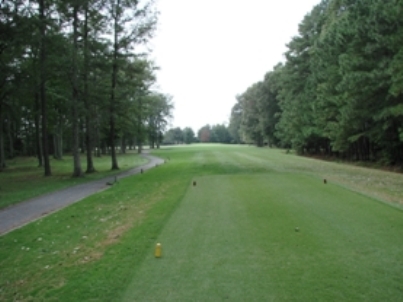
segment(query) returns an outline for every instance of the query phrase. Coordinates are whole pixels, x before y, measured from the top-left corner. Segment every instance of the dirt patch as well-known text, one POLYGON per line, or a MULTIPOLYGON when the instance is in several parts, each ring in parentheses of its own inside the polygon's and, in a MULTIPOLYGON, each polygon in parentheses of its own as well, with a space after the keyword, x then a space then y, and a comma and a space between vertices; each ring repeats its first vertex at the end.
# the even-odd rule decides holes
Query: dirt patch
POLYGON ((100 248, 101 247, 104 247, 117 243, 120 239, 121 236, 131 228, 132 228, 133 224, 132 222, 127 222, 127 223, 116 228, 112 230, 108 231, 107 238, 103 241, 99 243, 100 248))

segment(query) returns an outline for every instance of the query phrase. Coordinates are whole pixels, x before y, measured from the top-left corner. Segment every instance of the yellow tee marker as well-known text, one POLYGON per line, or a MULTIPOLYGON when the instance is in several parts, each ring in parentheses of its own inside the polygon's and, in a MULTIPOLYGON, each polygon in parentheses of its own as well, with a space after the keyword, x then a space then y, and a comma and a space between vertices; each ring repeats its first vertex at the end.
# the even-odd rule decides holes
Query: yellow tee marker
POLYGON ((156 258, 160 258, 162 255, 162 247, 160 243, 157 243, 155 249, 155 256, 156 258))

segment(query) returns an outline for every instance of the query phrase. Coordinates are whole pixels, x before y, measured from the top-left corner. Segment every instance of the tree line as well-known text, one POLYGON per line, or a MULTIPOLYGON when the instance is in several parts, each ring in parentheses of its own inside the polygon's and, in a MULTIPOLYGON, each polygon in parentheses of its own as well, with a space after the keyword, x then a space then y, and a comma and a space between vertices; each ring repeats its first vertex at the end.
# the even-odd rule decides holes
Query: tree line
POLYGON ((277 65, 265 75, 262 80, 252 85, 244 92, 237 96, 237 102, 232 108, 229 127, 234 137, 261 146, 265 143, 294 149, 301 153, 330 155, 353 160, 380 161, 386 164, 402 164, 403 157, 403 0, 323 0, 304 17, 299 26, 299 34, 288 43, 284 62, 277 65))
POLYGON ((164 133, 163 142, 165 144, 188 144, 201 142, 202 143, 241 143, 235 141, 231 135, 227 126, 223 124, 210 125, 208 124, 199 129, 196 134, 191 127, 186 127, 182 129, 180 127, 172 128, 164 133))
POLYGON ((152 147, 158 147, 162 141, 162 134, 172 113, 173 107, 171 96, 153 90, 152 85, 157 81, 154 73, 157 67, 147 57, 147 43, 153 35, 157 22, 157 13, 152 1, 122 0, 5 0, 1 2, 0 19, 0 171, 6 167, 6 159, 19 155, 37 156, 39 166, 43 166, 45 176, 51 175, 50 157, 61 159, 65 151, 73 154, 73 176, 81 176, 85 170, 81 167, 80 152, 86 152, 86 173, 94 172, 93 156, 110 153, 112 169, 119 169, 116 152, 137 147, 139 153, 146 140, 152 147))

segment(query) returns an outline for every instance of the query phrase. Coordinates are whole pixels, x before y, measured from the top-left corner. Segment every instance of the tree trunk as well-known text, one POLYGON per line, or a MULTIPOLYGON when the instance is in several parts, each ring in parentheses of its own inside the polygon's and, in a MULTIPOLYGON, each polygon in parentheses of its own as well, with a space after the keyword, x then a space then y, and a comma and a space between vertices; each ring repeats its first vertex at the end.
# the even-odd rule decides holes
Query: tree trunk
POLYGON ((98 123, 98 121, 95 129, 94 128, 96 136, 95 138, 96 142, 95 144, 96 148, 96 157, 101 157, 101 143, 99 130, 98 123))
POLYGON ((161 131, 158 131, 157 135, 156 144, 157 149, 160 149, 161 137, 161 131))
MULTIPOLYGON (((4 138, 2 126, 0 126, 0 171, 2 171, 6 166, 5 156, 4 147, 4 138)), ((0 123, 1 124, 2 124, 2 120, 0 123)))
POLYGON ((110 138, 111 155, 112 165, 112 170, 116 170, 119 169, 116 155, 115 144, 116 129, 115 128, 115 97, 116 83, 117 73, 118 65, 117 67, 118 45, 118 20, 120 13, 118 13, 119 8, 120 4, 120 0, 118 0, 115 7, 114 24, 114 44, 113 59, 112 78, 111 93, 109 111, 109 116, 110 138))
POLYGON ((86 160, 87 162, 86 173, 92 173, 96 171, 94 165, 93 161, 92 152, 93 147, 92 146, 91 134, 90 134, 92 131, 90 120, 86 112, 86 119, 85 117, 86 127, 85 139, 86 145, 86 160))
POLYGON ((11 120, 10 114, 9 113, 7 120, 7 132, 9 144, 9 151, 8 158, 10 159, 14 158, 14 137, 12 133, 12 129, 11 120))
POLYGON ((101 145, 101 155, 107 155, 107 151, 108 153, 107 148, 108 148, 106 143, 105 140, 102 140, 101 145))
POLYGON ((85 154, 86 152, 86 138, 84 133, 85 129, 85 117, 83 121, 84 122, 79 123, 79 140, 80 142, 79 147, 79 151, 81 154, 85 154), (84 135, 80 135, 81 132, 84 135))
POLYGON ((117 170, 119 169, 117 159, 115 145, 115 132, 116 134, 115 125, 115 121, 111 114, 110 121, 110 138, 111 142, 110 149, 112 162, 112 166, 111 169, 113 170, 117 170))
POLYGON ((85 135, 86 157, 87 166, 86 169, 86 173, 91 173, 95 172, 92 154, 93 144, 91 137, 93 130, 92 124, 90 118, 92 114, 88 96, 88 77, 89 67, 88 44, 88 3, 86 3, 85 11, 84 30, 83 34, 84 46, 84 62, 83 79, 84 87, 83 98, 85 109, 85 135))
POLYGON ((73 139, 72 149, 73 157, 73 177, 81 177, 83 173, 82 172, 80 157, 79 148, 79 123, 78 102, 78 98, 77 63, 78 41, 78 4, 76 3, 73 8, 73 43, 72 66, 72 117, 73 139))
POLYGON ((42 147, 40 133, 40 117, 39 113, 40 109, 39 101, 39 97, 38 93, 35 93, 35 113, 34 117, 35 131, 36 152, 36 153, 38 161, 38 167, 42 167, 43 165, 42 147))
POLYGON ((123 135, 121 141, 121 154, 126 154, 126 148, 127 148, 126 144, 127 138, 126 140, 126 135, 123 135))
POLYGON ((137 130, 138 134, 136 139, 137 139, 138 150, 138 154, 141 154, 142 152, 142 142, 143 138, 142 127, 142 99, 140 96, 139 101, 139 112, 137 130))
POLYGON ((55 133, 54 132, 53 139, 53 147, 54 145, 53 149, 54 147, 53 158, 56 159, 61 159, 57 157, 59 156, 58 155, 59 153, 57 139, 58 135, 55 133))
POLYGON ((25 123, 24 129, 25 131, 25 139, 23 143, 22 150, 22 155, 27 156, 31 156, 35 153, 33 152, 32 151, 32 124, 30 121, 29 123, 25 123))
POLYGON ((4 143, 3 122, 4 123, 3 119, 2 104, 0 100, 0 171, 2 171, 6 166, 5 158, 4 143))
POLYGON ((62 158, 63 149, 62 142, 63 144, 62 133, 62 115, 59 109, 58 112, 59 116, 58 121, 53 132, 53 144, 54 148, 53 157, 54 159, 61 160, 62 158))
POLYGON ((45 85, 46 83, 46 47, 45 43, 46 37, 46 27, 45 4, 45 0, 39 0, 39 8, 40 30, 40 63, 39 61, 40 69, 40 97, 41 103, 42 125, 42 144, 43 148, 44 168, 44 176, 51 176, 51 171, 49 155, 48 137, 47 120, 47 112, 46 89, 45 85))
POLYGON ((58 160, 61 160, 63 156, 63 143, 62 132, 58 125, 58 128, 54 134, 53 133, 54 149, 54 153, 53 157, 58 160))

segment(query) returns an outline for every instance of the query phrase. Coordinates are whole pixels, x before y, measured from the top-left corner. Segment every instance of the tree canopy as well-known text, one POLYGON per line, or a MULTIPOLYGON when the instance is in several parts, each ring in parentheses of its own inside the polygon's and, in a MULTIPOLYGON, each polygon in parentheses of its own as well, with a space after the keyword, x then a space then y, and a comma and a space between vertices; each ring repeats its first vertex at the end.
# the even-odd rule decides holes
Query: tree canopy
POLYGON ((232 109, 229 128, 233 136, 260 146, 265 143, 292 148, 302 153, 333 155, 356 160, 379 160, 388 164, 403 163, 403 9, 403 1, 359 0, 323 0, 308 13, 299 25, 299 32, 287 45, 286 60, 267 73, 262 81, 253 84, 244 92, 237 97, 237 102, 232 109))
POLYGON ((144 52, 144 46, 153 35, 156 27, 157 15, 153 1, 119 0, 57 0, 13 1, 1 1, 0 20, 0 171, 6 167, 6 158, 12 158, 17 155, 37 155, 39 166, 43 166, 45 175, 51 175, 49 156, 53 155, 55 159, 61 159, 64 152, 71 152, 73 156, 73 176, 81 176, 83 172, 80 159, 80 152, 86 152, 86 173, 95 172, 92 157, 110 153, 112 169, 118 169, 116 151, 125 152, 126 148, 138 147, 140 152, 145 141, 149 140, 150 145, 158 147, 162 138, 162 133, 172 115, 173 106, 171 97, 160 92, 153 91, 152 86, 156 80, 154 72, 156 68, 144 52))

